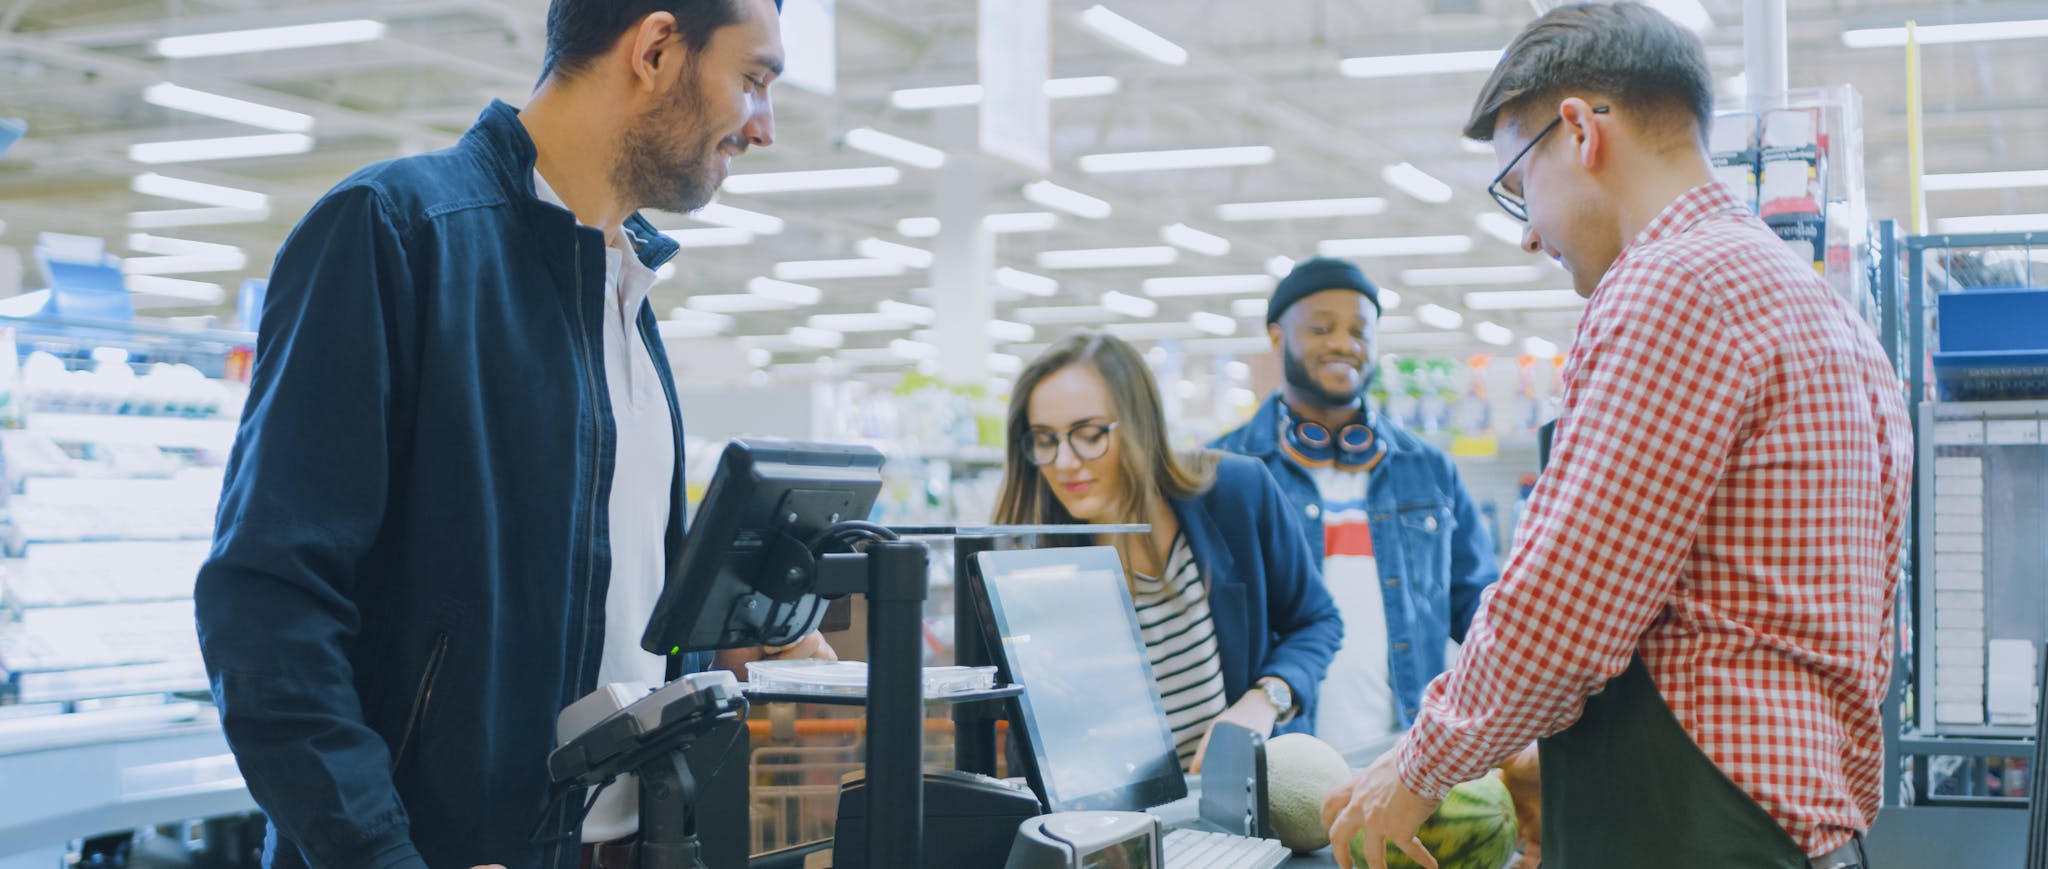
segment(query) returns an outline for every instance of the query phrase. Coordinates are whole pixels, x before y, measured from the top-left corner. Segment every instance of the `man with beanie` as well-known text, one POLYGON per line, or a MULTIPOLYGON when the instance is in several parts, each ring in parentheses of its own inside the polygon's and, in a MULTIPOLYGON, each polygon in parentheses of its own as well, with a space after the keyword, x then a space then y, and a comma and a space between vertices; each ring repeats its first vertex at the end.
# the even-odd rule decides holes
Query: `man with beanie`
POLYGON ((1324 579, 1344 618, 1345 639, 1322 684, 1314 734, 1354 757, 1386 744, 1414 719, 1426 684, 1445 669, 1449 641, 1462 641, 1483 589, 1497 577, 1492 537, 1448 456, 1364 405, 1363 395, 1374 370, 1379 289, 1358 267, 1338 259, 1316 258, 1300 263, 1277 286, 1267 311, 1267 332, 1284 370, 1284 382, 1246 425, 1217 439, 1211 446, 1263 460, 1294 505, 1313 546, 1325 552, 1324 579))

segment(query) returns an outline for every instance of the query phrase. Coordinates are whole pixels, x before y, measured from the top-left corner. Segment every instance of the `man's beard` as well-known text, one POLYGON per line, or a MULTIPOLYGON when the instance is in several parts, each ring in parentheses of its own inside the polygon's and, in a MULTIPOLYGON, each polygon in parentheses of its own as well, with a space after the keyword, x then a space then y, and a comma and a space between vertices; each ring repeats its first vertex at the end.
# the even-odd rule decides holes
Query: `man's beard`
POLYGON ((1370 383, 1375 370, 1369 366, 1357 391, 1349 394, 1333 392, 1322 386, 1311 374, 1305 362, 1292 346, 1286 346, 1283 351, 1283 373, 1286 383, 1301 395, 1324 407, 1339 408, 1356 405, 1370 383))
POLYGON ((642 114, 631 123, 612 173, 612 182, 619 197, 639 208, 649 208, 678 213, 692 212, 709 204, 717 190, 710 173, 721 137, 714 131, 699 132, 702 123, 696 71, 692 67, 677 84, 678 97, 668 105, 642 114))

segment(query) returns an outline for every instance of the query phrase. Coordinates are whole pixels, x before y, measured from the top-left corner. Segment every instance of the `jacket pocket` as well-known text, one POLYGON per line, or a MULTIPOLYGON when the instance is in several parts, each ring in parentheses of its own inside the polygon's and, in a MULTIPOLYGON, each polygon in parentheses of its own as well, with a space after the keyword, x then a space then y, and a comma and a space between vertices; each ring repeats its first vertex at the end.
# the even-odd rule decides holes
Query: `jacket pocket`
POLYGON ((1454 521, 1449 505, 1441 503, 1419 502, 1397 506, 1395 517, 1402 537, 1403 550, 1407 560, 1405 567, 1410 588, 1432 602, 1447 587, 1451 558, 1450 547, 1454 521))
POLYGON ((392 755, 391 770, 395 774, 403 760, 409 747, 414 740, 422 726, 431 701, 438 674, 445 661, 450 638, 447 633, 440 633, 436 637, 419 681, 404 728, 392 755))

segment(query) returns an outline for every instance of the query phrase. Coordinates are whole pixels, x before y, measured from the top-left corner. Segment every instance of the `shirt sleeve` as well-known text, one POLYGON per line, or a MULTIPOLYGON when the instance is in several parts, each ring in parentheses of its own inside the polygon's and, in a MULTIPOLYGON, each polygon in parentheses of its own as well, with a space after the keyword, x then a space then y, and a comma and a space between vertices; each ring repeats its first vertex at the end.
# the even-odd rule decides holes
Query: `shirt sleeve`
POLYGON ((1564 406, 1552 452, 1500 581, 1488 588, 1468 632, 1458 667, 1432 681, 1398 757, 1402 782, 1414 793, 1439 800, 1456 784, 1479 777, 1536 738, 1555 733, 1577 719, 1587 698, 1627 666, 1641 637, 1670 601, 1683 560, 1736 442, 1750 379, 1745 354, 1708 287, 1683 264, 1639 254, 1616 264, 1590 307, 1567 366, 1564 406))

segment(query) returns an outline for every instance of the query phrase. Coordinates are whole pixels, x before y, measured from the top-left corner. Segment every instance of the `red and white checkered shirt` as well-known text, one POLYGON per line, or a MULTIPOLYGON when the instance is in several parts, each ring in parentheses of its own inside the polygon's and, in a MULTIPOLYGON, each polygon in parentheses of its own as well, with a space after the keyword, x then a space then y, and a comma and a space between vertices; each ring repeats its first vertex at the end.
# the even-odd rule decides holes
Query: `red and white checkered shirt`
POLYGON ((1675 200, 1627 246, 1594 292, 1563 369, 1564 407, 1546 470, 1532 495, 1499 582, 1487 589, 1456 668, 1429 685, 1419 717, 1398 751, 1401 779, 1412 792, 1433 798, 1578 719, 1585 701, 1639 654, 1679 723, 1708 757, 1812 855, 1828 852, 1867 828, 1879 809, 1882 759, 1881 707, 1891 663, 1888 633, 1901 561, 1913 452, 1902 387, 1867 325, 1724 187, 1708 183, 1675 200))

